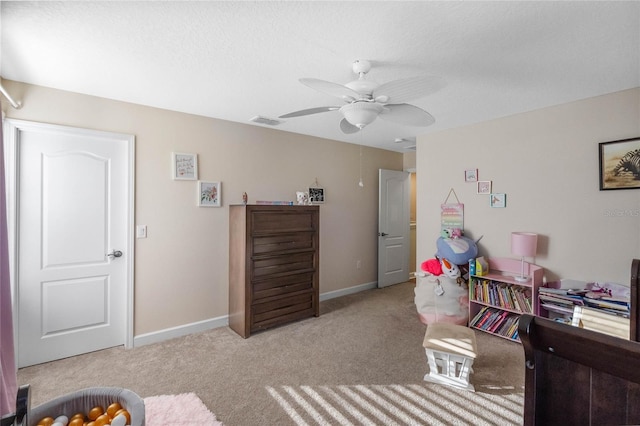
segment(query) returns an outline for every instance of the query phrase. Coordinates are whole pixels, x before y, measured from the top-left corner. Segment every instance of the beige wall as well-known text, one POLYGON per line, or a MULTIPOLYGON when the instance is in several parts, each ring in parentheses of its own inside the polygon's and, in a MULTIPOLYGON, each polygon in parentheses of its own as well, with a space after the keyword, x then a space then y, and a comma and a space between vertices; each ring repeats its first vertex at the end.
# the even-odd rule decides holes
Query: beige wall
POLYGON ((547 280, 566 278, 590 281, 629 283, 631 259, 640 257, 640 190, 599 191, 598 164, 598 143, 640 136, 640 88, 629 90, 420 137, 417 144, 418 194, 417 198, 418 244, 418 263, 433 256, 439 232, 439 207, 453 187, 464 207, 465 234, 473 238, 483 237, 479 244, 480 254, 498 257, 510 257, 510 232, 515 231, 528 231, 540 234, 538 255, 534 261, 545 268, 547 280), (478 195, 474 184, 464 182, 464 169, 478 168, 480 180, 492 180, 493 192, 507 193, 507 208, 490 208, 487 195, 478 195))
POLYGON ((6 81, 4 85, 14 98, 23 101, 23 109, 15 110, 3 103, 3 110, 12 118, 130 134, 136 137, 135 224, 148 226, 148 238, 135 240, 135 336, 225 316, 228 311, 228 205, 240 203, 243 190, 248 193, 250 203, 259 200, 295 200, 295 190, 304 190, 317 179, 326 191, 327 202, 321 206, 321 246, 320 293, 327 293, 377 281, 377 219, 378 169, 403 170, 403 154, 372 148, 363 149, 363 172, 364 188, 359 188, 359 147, 355 145, 294 134, 266 128, 224 121, 6 81), (171 181, 171 151, 198 153, 200 180, 222 181, 222 208, 197 208, 196 203, 196 181, 171 181), (356 260, 361 260, 361 269, 356 269, 356 260))
POLYGON ((417 153, 415 152, 409 152, 404 154, 403 163, 403 167, 405 171, 415 171, 416 167, 416 163, 417 153))

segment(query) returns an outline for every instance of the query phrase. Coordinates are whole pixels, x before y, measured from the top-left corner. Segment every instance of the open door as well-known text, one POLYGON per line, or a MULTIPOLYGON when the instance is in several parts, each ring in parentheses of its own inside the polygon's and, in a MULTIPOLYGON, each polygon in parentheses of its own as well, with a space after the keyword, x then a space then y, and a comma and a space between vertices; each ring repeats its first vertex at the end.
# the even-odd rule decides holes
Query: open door
POLYGON ((410 174, 407 172, 379 169, 379 215, 378 238, 378 287, 383 287, 408 281, 410 276, 409 264, 410 250, 410 174))

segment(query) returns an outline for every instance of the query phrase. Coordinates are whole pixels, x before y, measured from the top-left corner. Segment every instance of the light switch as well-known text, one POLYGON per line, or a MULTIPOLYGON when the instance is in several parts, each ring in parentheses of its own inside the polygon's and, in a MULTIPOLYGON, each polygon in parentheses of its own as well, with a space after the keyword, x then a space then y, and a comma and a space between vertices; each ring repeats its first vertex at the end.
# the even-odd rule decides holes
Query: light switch
POLYGON ((145 225, 138 225, 136 229, 136 234, 137 238, 146 238, 147 236, 147 226, 145 225))

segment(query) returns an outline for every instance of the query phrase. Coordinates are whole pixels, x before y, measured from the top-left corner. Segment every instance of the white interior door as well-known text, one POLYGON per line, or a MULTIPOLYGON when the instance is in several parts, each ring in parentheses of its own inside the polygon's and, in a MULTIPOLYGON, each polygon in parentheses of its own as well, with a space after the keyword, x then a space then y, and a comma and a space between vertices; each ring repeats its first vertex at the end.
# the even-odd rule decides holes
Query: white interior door
POLYGON ((125 344, 130 336, 132 261, 131 217, 132 207, 132 174, 133 136, 123 135, 35 123, 8 120, 7 139, 12 143, 15 156, 15 241, 17 245, 14 280, 17 298, 17 366, 22 367, 106 348, 125 344))
POLYGON ((410 246, 410 174, 407 172, 379 169, 379 215, 378 238, 378 287, 384 287, 395 284, 408 281, 410 274, 409 266, 410 246))

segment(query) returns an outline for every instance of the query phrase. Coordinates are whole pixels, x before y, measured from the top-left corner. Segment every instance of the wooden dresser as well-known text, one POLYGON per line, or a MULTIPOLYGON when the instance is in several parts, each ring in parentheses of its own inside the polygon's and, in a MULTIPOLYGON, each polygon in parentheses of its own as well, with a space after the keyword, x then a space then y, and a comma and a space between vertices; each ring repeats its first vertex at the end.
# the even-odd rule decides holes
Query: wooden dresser
POLYGON ((247 338, 254 332, 300 319, 319 315, 319 206, 234 205, 230 205, 229 258, 229 326, 242 337, 247 338))

